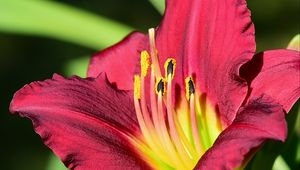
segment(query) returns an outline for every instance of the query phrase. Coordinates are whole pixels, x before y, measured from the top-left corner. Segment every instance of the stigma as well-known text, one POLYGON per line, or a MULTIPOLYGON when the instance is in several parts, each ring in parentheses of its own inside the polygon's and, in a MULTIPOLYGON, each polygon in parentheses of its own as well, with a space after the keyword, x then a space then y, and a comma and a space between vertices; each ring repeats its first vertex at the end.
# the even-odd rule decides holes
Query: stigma
POLYGON ((182 169, 184 170, 193 169, 207 148, 207 141, 201 137, 206 137, 208 133, 200 127, 205 127, 205 121, 199 121, 199 115, 200 105, 197 99, 197 92, 195 83, 191 75, 187 75, 185 79, 185 97, 183 97, 187 106, 183 111, 174 106, 174 87, 173 79, 176 78, 176 60, 170 56, 164 63, 164 73, 163 75, 159 64, 158 53, 155 44, 155 32, 153 28, 149 30, 149 41, 150 46, 149 51, 143 50, 140 54, 140 74, 134 75, 134 102, 136 114, 142 135, 141 138, 146 148, 143 152, 148 157, 144 159, 151 164, 156 169, 182 169), (182 123, 182 120, 178 118, 181 113, 188 115, 186 123, 182 123), (148 86, 144 85, 146 84, 151 84, 148 86))

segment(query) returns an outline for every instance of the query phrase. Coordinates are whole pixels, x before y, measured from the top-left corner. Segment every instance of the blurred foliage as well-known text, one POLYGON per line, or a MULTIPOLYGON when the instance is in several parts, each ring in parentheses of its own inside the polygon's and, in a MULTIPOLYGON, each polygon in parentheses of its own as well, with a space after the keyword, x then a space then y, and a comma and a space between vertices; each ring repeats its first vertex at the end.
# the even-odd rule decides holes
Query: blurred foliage
POLYGON ((70 76, 75 75, 82 77, 86 77, 86 74, 88 67, 90 57, 84 56, 86 57, 80 57, 76 59, 74 59, 66 63, 64 67, 65 69, 64 73, 65 73, 66 76, 70 76))
POLYGON ((288 46, 288 49, 296 50, 300 51, 300 34, 298 34, 294 37, 293 38, 289 43, 288 46))
POLYGON ((252 19, 255 25, 256 32, 257 52, 264 50, 269 49, 274 49, 286 47, 286 45, 296 34, 300 32, 299 12, 300 4, 300 0, 248 0, 248 7, 250 8, 252 15, 252 19))
POLYGON ((290 168, 286 163, 282 157, 283 156, 278 156, 274 164, 273 169, 274 170, 290 170, 290 168))
POLYGON ((51 1, 31 0, 27 1, 21 0, 0 1, 0 31, 24 34, 46 36, 70 42, 87 47, 97 49, 116 43, 120 38, 125 36, 129 32, 134 29, 104 17, 97 16, 79 9, 73 8, 72 7, 51 1))
POLYGON ((49 159, 48 163, 46 167, 47 167, 46 170, 66 170, 69 168, 66 168, 62 162, 61 162, 59 158, 52 153, 51 153, 49 157, 49 159))
MULTIPOLYGON (((2 136, 0 144, 3 148, 0 154, 0 169, 9 170, 63 170, 62 164, 50 151, 47 147, 43 145, 39 136, 32 131, 32 125, 29 120, 10 115, 8 111, 9 103, 14 92, 19 89, 25 84, 37 80, 43 80, 51 77, 54 72, 67 76, 75 74, 84 78, 90 56, 97 51, 120 40, 128 33, 134 29, 144 32, 150 27, 154 27, 159 24, 164 6, 160 0, 92 0, 88 1, 82 0, 55 0, 51 1, 43 0, 0 0, 0 72, 1 80, 0 91, 1 97, 0 132, 2 136)), ((298 33, 300 29, 299 16, 300 0, 249 0, 248 5, 252 12, 252 17, 256 30, 257 50, 261 51, 265 49, 285 48, 291 38, 298 33)), ((269 168, 272 168, 275 159, 274 170, 279 167, 281 169, 286 167, 300 169, 299 163, 300 159, 300 126, 299 115, 295 128, 292 123, 299 114, 295 110, 287 116, 290 131, 288 141, 284 144, 272 141, 266 143, 262 150, 256 155, 247 168, 255 167, 255 161, 260 161, 259 157, 270 158, 269 168)))
POLYGON ((164 1, 162 0, 149 0, 156 9, 157 9, 160 14, 163 14, 164 13, 165 5, 164 1))

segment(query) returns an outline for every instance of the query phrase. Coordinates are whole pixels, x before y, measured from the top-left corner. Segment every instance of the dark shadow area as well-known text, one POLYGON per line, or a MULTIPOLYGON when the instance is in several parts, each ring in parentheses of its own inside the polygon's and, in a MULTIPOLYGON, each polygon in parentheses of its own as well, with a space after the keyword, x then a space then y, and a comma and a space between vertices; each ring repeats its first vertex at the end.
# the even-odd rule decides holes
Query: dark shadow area
POLYGON ((251 85, 251 83, 257 75, 258 75, 262 68, 263 64, 263 53, 261 53, 252 58, 252 60, 251 60, 240 67, 239 73, 241 77, 242 78, 246 80, 249 85, 251 85))

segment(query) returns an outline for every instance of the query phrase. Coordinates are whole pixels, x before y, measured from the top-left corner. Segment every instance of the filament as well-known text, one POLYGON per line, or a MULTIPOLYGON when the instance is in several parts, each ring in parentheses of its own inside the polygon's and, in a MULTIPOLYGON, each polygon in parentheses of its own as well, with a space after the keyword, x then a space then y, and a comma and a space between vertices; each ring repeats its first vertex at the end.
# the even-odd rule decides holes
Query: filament
MULTIPOLYGON (((172 104, 172 75, 170 74, 168 75, 167 90, 167 103, 166 101, 168 120, 170 128, 170 134, 179 153, 179 154, 183 160, 187 165, 192 165, 192 157, 188 151, 185 148, 183 144, 180 139, 179 135, 177 132, 177 128, 174 121, 174 116, 172 104)), ((194 167, 189 167, 192 168, 194 167)))
POLYGON ((172 160, 175 161, 176 165, 179 169, 185 169, 188 167, 182 167, 184 166, 183 162, 176 152, 174 147, 167 130, 164 117, 163 110, 162 93, 163 92, 159 92, 158 97, 158 104, 159 122, 160 128, 162 131, 162 133, 164 141, 165 146, 167 149, 172 160))
POLYGON ((194 94, 191 94, 190 97, 190 103, 189 101, 190 105, 189 104, 190 108, 190 115, 192 127, 192 132, 194 140, 194 145, 196 150, 199 155, 202 151, 200 138, 199 133, 199 129, 197 123, 197 119, 195 109, 195 104, 194 99, 195 101, 194 94))

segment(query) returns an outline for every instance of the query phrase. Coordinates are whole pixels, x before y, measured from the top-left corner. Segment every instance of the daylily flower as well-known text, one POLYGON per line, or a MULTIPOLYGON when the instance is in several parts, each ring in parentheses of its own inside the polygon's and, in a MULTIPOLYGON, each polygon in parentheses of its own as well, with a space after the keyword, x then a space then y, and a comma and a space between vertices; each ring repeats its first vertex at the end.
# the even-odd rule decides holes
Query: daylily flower
POLYGON ((284 141, 286 137, 286 128, 285 115, 299 97, 300 57, 298 51, 288 50, 271 50, 254 55, 255 51, 254 27, 245 0, 204 0, 198 1, 180 0, 167 0, 165 13, 161 24, 155 29, 149 29, 148 35, 134 32, 119 43, 93 56, 88 69, 88 78, 71 77, 65 78, 55 74, 52 79, 30 83, 15 93, 9 110, 31 119, 36 132, 41 136, 45 144, 51 148, 62 160, 68 168, 92 170, 105 169, 225 169, 242 168, 258 148, 268 139, 284 141))

